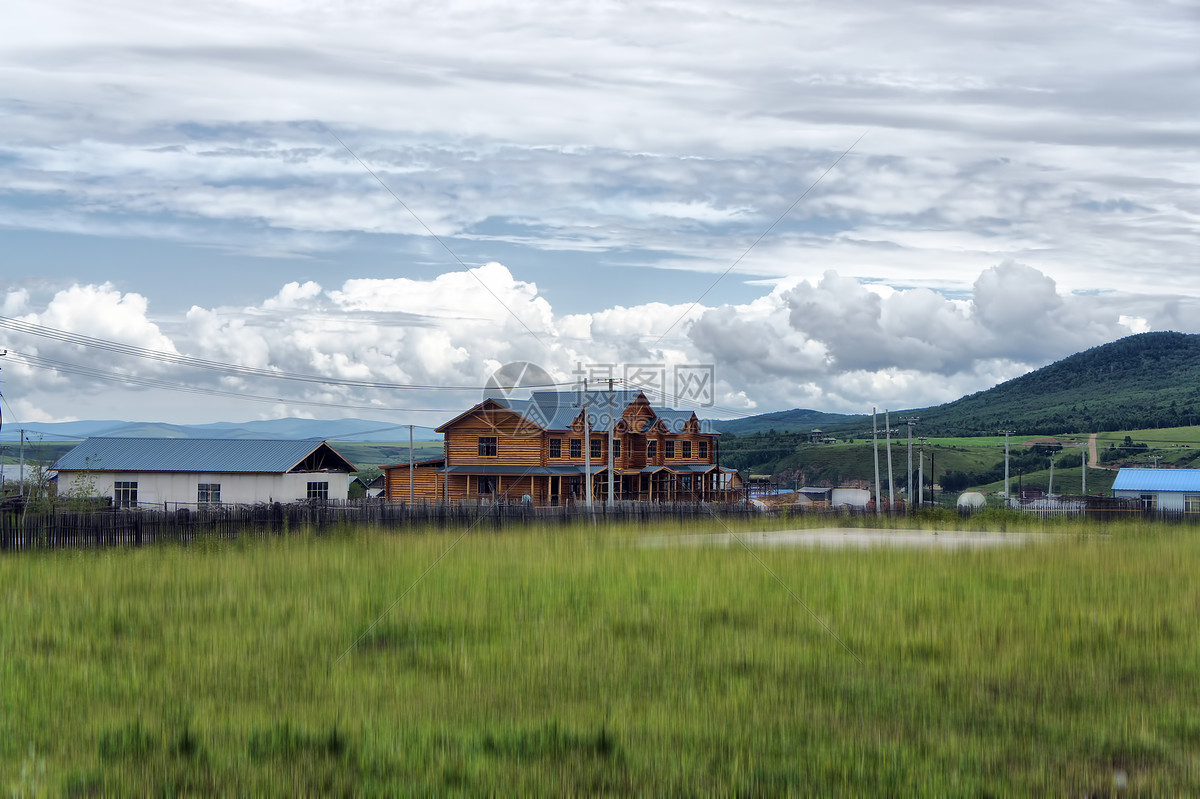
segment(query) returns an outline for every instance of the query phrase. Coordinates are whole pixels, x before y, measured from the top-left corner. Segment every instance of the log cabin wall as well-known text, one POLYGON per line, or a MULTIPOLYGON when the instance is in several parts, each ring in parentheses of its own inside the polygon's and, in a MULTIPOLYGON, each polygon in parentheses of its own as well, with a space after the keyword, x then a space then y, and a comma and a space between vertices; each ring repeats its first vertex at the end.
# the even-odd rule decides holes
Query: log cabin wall
MULTIPOLYGON (((438 429, 444 436, 444 449, 451 472, 447 480, 442 462, 430 461, 415 470, 413 496, 419 501, 443 501, 449 493, 450 501, 466 500, 520 502, 527 496, 538 505, 582 500, 584 477, 582 471, 588 452, 581 411, 564 430, 548 430, 495 400, 486 400, 438 429)), ((685 492, 694 496, 715 489, 716 477, 689 472, 637 473, 648 467, 663 466, 672 469, 717 463, 716 434, 702 432, 697 416, 665 410, 663 418, 640 393, 620 414, 613 441, 621 445, 614 466, 624 472, 619 482, 620 493, 629 498, 671 501, 685 492)), ((390 501, 407 501, 410 492, 407 464, 387 467, 386 496, 390 501)), ((609 448, 606 431, 591 431, 597 455, 589 460, 593 467, 605 467, 609 448)), ((606 496, 607 472, 595 476, 595 497, 601 501, 606 496)))

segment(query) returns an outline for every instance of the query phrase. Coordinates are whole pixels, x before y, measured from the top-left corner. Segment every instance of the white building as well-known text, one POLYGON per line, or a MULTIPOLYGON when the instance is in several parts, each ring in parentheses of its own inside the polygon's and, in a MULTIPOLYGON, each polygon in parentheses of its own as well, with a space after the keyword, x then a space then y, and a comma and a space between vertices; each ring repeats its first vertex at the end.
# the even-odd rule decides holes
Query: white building
POLYGON ((59 496, 75 492, 110 497, 117 507, 201 507, 224 504, 288 503, 309 500, 337 503, 347 501, 348 475, 357 469, 324 441, 300 440, 117 438, 89 438, 61 458, 56 464, 59 496))
POLYGON ((1140 500, 1143 509, 1150 511, 1161 511, 1177 513, 1200 513, 1200 469, 1165 469, 1121 468, 1114 482, 1112 492, 1114 497, 1140 500))

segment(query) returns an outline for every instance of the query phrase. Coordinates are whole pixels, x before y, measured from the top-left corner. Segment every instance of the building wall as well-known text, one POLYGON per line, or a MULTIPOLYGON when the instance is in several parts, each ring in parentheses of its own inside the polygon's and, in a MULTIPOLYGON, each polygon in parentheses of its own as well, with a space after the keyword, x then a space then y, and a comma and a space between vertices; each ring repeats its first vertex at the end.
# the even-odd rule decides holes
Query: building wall
MULTIPOLYGON (((580 419, 576 419, 569 430, 546 431, 513 411, 485 404, 439 428, 444 435, 444 449, 449 467, 468 470, 450 474, 448 495, 450 500, 495 500, 519 503, 527 494, 537 505, 581 497, 583 480, 572 495, 570 476, 557 477, 559 491, 552 497, 551 487, 555 481, 547 475, 526 476, 510 475, 488 476, 495 492, 480 492, 479 474, 468 473, 474 466, 485 472, 488 467, 583 467, 588 461, 594 468, 608 465, 608 433, 592 432, 589 440, 597 443, 599 456, 588 458, 590 447, 580 419), (495 438, 495 455, 480 455, 480 437, 495 438), (560 440, 560 457, 550 457, 551 439, 560 440), (572 458, 570 446, 573 439, 581 443, 580 455, 572 458)), ((613 440, 620 443, 620 454, 614 458, 614 466, 621 470, 639 470, 648 466, 680 467, 717 463, 717 436, 702 432, 694 416, 679 430, 660 421, 648 430, 643 429, 656 414, 643 396, 624 408, 613 440), (647 457, 647 441, 655 441, 658 449, 654 458, 647 457), (673 454, 667 457, 667 442, 673 443, 673 454), (685 458, 685 443, 691 451, 685 458)), ((627 493, 646 494, 646 498, 671 495, 677 490, 691 493, 718 489, 724 478, 689 474, 648 476, 626 475, 619 486, 627 493)), ((388 500, 407 502, 409 481, 407 469, 402 463, 388 469, 388 500)), ((420 489, 427 481, 415 478, 415 499, 445 500, 447 491, 438 478, 429 478, 427 492, 420 489)), ((606 475, 596 475, 596 496, 605 496, 606 475)))
POLYGON ((394 502, 407 502, 411 494, 415 502, 426 502, 439 501, 444 497, 443 474, 437 471, 439 467, 432 467, 423 465, 415 466, 412 472, 411 493, 410 489, 410 472, 407 464, 385 467, 386 490, 383 495, 386 500, 394 502))
POLYGON ((1192 496, 1200 497, 1200 492, 1191 493, 1168 491, 1134 491, 1114 490, 1112 496, 1122 498, 1137 499, 1147 494, 1154 494, 1157 498, 1157 510, 1169 512, 1185 512, 1185 497, 1192 496))
POLYGON ((308 482, 328 482, 328 501, 345 502, 348 495, 348 481, 346 472, 328 472, 281 474, 249 474, 161 472, 97 472, 84 473, 59 472, 59 494, 71 491, 79 482, 93 481, 95 495, 115 497, 115 482, 137 482, 138 505, 196 505, 199 484, 219 484, 221 504, 253 504, 273 502, 288 503, 306 499, 308 482))
POLYGON ((447 431, 445 448, 450 464, 471 463, 487 463, 532 466, 542 465, 542 450, 546 447, 544 432, 527 423, 517 414, 504 410, 477 413, 460 420, 451 431, 447 431), (479 451, 479 437, 496 437, 496 456, 480 456, 479 451))

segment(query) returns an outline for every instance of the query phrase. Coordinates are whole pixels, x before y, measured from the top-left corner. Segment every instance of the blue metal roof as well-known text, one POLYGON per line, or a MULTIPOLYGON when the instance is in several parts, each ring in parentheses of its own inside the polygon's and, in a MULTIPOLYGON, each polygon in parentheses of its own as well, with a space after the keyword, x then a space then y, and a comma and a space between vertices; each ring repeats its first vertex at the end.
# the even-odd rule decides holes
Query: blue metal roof
MULTIPOLYGON (((534 391, 527 400, 494 397, 489 399, 547 430, 567 430, 579 415, 584 405, 585 395, 583 390, 562 392, 550 391, 534 391)), ((596 433, 609 432, 614 421, 619 421, 626 409, 641 396, 642 392, 634 390, 608 391, 604 389, 586 391, 591 428, 596 433), (610 420, 610 399, 612 411, 610 420)), ((670 433, 682 433, 685 424, 692 418, 694 412, 664 408, 651 404, 650 408, 657 418, 653 421, 662 421, 670 433)), ((701 422, 701 432, 716 435, 707 422, 701 422)))
POLYGON ((185 438, 117 438, 96 437, 89 438, 59 459, 54 468, 60 471, 127 471, 253 473, 287 473, 319 450, 326 469, 353 472, 357 469, 325 442, 320 440, 191 439, 185 438))
POLYGON ((1121 468, 1112 487, 1113 491, 1129 491, 1152 492, 1156 491, 1179 492, 1200 492, 1200 469, 1165 469, 1121 468))

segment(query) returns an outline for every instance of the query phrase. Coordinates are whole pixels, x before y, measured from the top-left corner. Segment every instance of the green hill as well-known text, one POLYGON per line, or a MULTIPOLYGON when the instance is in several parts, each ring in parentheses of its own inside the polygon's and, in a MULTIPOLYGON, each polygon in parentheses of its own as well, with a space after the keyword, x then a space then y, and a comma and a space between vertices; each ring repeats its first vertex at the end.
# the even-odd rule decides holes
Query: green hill
POLYGON ((1049 435, 1188 426, 1200 422, 1200 335, 1162 332, 1138 334, 1079 353, 989 389, 938 407, 902 412, 921 417, 920 427, 925 434, 948 435, 992 434, 1006 428, 1024 434, 1049 435))
MULTIPOLYGON (((1135 335, 1079 353, 995 387, 941 406, 892 412, 892 417, 919 416, 916 435, 927 436, 927 479, 935 473, 949 485, 994 487, 1003 473, 1003 429, 1015 431, 1011 474, 1027 484, 1049 484, 1048 458, 1064 456, 1030 451, 1020 444, 1037 436, 1055 436, 1074 449, 1091 433, 1100 433, 1101 462, 1112 465, 1121 463, 1190 465, 1200 452, 1187 428, 1200 423, 1200 336, 1168 332, 1135 335), (1152 443, 1127 448, 1111 431, 1142 431, 1161 428, 1164 433, 1137 437, 1152 443)), ((870 417, 829 414, 812 411, 784 411, 718 425, 722 465, 757 474, 771 474, 784 483, 835 484, 873 477, 870 417), (837 444, 808 444, 808 431, 816 426, 841 441, 837 444)), ((1057 491, 1080 483, 1077 453, 1073 472, 1064 472, 1055 485, 1057 491)), ((907 464, 906 441, 894 440, 898 467, 897 475, 903 475, 907 464)), ((1089 489, 1103 489, 1104 478, 1099 478, 1089 489)))
MULTIPOLYGON (((926 408, 891 411, 892 418, 919 416, 922 435, 953 436, 993 435, 1006 429, 1029 435, 1050 435, 1189 426, 1200 423, 1200 335, 1169 332, 1138 334, 1081 352, 999 385, 943 405, 926 408)), ((807 432, 816 427, 840 438, 870 435, 870 417, 796 409, 713 423, 718 432, 739 436, 770 432, 807 432)))

